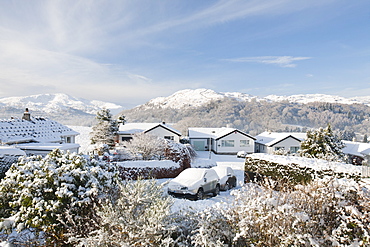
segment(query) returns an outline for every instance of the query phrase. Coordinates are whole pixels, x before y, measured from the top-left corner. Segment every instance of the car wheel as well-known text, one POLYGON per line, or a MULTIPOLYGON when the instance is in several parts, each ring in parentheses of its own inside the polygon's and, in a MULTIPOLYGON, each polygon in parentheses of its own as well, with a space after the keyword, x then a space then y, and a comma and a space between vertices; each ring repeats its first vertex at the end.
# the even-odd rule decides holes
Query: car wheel
POLYGON ((220 194, 220 186, 221 185, 217 184, 214 193, 213 191, 213 196, 216 196, 220 194))
POLYGON ((226 191, 230 189, 231 188, 229 183, 228 181, 225 185, 224 190, 226 191))
POLYGON ((199 188, 199 189, 196 195, 196 200, 203 200, 205 196, 204 192, 202 188, 199 188))

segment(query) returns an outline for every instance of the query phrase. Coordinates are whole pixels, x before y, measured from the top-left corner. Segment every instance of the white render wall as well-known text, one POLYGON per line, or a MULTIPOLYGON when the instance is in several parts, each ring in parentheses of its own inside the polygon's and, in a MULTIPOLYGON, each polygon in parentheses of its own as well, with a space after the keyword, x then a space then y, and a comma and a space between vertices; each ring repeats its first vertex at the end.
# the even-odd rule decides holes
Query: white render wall
POLYGON ((235 132, 228 135, 216 141, 215 144, 216 145, 215 149, 217 153, 235 153, 235 154, 239 151, 245 151, 248 153, 254 153, 254 139, 251 138, 241 134, 239 132, 235 132), (234 147, 222 147, 222 140, 234 140, 234 147), (249 145, 245 147, 240 147, 240 140, 249 140, 249 145))
POLYGON ((173 141, 179 143, 180 141, 180 137, 176 134, 166 129, 161 127, 157 127, 145 133, 151 134, 162 138, 164 138, 166 136, 172 136, 174 137, 173 141))

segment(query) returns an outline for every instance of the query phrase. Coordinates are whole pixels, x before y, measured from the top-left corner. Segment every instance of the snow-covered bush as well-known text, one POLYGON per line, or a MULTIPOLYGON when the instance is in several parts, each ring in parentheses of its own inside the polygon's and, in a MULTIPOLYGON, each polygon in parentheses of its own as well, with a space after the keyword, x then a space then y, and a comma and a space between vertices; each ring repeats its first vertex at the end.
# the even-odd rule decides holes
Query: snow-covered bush
POLYGON ((233 242, 234 232, 235 231, 227 218, 228 216, 224 209, 219 205, 221 204, 216 204, 216 206, 208 208, 192 216, 197 219, 192 221, 197 223, 194 225, 194 229, 191 234, 191 238, 192 246, 196 246, 203 247, 201 246, 213 247, 229 245, 233 242))
POLYGON ((144 133, 138 133, 133 136, 132 140, 131 140, 125 144, 127 148, 133 155, 135 157, 138 159, 148 160, 151 159, 157 159, 159 160, 163 158, 164 152, 166 145, 165 139, 150 134, 144 133))
POLYGON ((164 154, 165 159, 171 160, 180 164, 181 164, 182 168, 186 169, 191 167, 191 162, 194 157, 192 151, 190 150, 193 150, 186 145, 179 143, 178 143, 171 141, 166 141, 166 146, 164 154))
POLYGON ((100 218, 97 230, 90 233, 89 237, 80 239, 80 246, 167 246, 174 241, 170 237, 171 218, 170 217, 170 207, 172 204, 172 198, 163 193, 163 187, 154 180, 138 180, 136 181, 128 180, 121 183, 117 193, 99 207, 97 211, 100 218))
POLYGON ((189 217, 191 218, 198 217, 198 222, 192 226, 191 246, 198 246, 318 246, 370 246, 370 196, 369 191, 361 187, 359 183, 354 180, 332 178, 327 177, 323 179, 318 179, 306 185, 296 185, 293 190, 278 191, 251 183, 246 184, 242 189, 231 191, 235 199, 232 203, 217 204, 189 217))
POLYGON ((275 155, 281 155, 286 156, 290 154, 291 153, 283 148, 276 150, 272 153, 275 155))
POLYGON ((364 191, 356 181, 344 179, 327 178, 317 180, 305 186, 297 185, 294 190, 284 191, 279 192, 252 184, 247 184, 243 190, 234 192, 236 199, 226 212, 226 216, 233 227, 234 234, 233 245, 238 246, 337 246, 370 246, 370 199, 369 192, 364 191))
POLYGON ((93 207, 100 197, 109 190, 114 188, 115 179, 118 175, 115 168, 105 163, 98 163, 95 161, 88 162, 83 156, 75 154, 65 153, 59 150, 54 150, 45 157, 35 156, 21 159, 18 163, 14 164, 6 174, 6 176, 0 183, 0 218, 7 218, 11 216, 14 218, 14 227, 18 230, 25 228, 31 228, 36 234, 44 232, 47 243, 61 245, 67 244, 70 233, 76 236, 86 234, 90 231, 88 222, 95 218, 93 207))

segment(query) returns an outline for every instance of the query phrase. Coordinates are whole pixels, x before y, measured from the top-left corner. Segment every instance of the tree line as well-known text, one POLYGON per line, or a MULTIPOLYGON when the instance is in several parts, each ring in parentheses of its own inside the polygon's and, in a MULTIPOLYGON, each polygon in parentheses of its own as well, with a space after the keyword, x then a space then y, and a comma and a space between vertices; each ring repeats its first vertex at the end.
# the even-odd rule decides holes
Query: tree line
POLYGON ((258 101, 254 100, 250 102, 239 101, 234 99, 224 98, 226 99, 212 101, 207 104, 197 107, 176 109, 172 108, 165 108, 158 106, 147 104, 128 110, 124 110, 121 114, 125 115, 128 122, 167 122, 176 123, 176 128, 186 135, 188 127, 223 127, 228 126, 240 129, 252 135, 256 135, 267 130, 279 132, 296 132, 300 131, 305 132, 309 129, 325 126, 329 123, 338 135, 343 135, 344 139, 352 140, 356 133, 362 136, 367 134, 370 124, 370 107, 362 104, 340 104, 316 102, 305 104, 292 103, 287 101, 279 102, 258 101))

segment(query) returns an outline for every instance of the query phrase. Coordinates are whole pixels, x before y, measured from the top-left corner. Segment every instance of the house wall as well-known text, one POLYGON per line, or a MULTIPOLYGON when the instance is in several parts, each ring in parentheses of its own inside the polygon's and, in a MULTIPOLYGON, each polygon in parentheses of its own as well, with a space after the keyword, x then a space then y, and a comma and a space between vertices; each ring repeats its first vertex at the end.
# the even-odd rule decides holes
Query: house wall
POLYGON ((170 137, 171 139, 172 140, 178 143, 180 142, 180 137, 176 134, 161 127, 157 127, 147 132, 146 133, 154 135, 162 138, 167 139, 169 139, 165 137, 170 137))
POLYGON ((240 132, 235 132, 237 133, 232 133, 222 138, 217 140, 215 143, 215 149, 216 153, 222 153, 235 154, 239 151, 245 151, 248 153, 254 153, 255 146, 254 139, 248 137, 239 133, 240 132), (223 141, 225 142, 230 141, 234 141, 234 146, 232 147, 223 146, 223 141), (249 145, 248 143, 247 146, 243 147, 241 145, 241 140, 248 141, 249 141, 249 145))
POLYGON ((300 142, 297 140, 293 138, 290 137, 270 147, 267 147, 267 151, 269 154, 273 154, 276 150, 283 148, 287 151, 291 151, 291 147, 294 147, 299 148, 300 146, 300 142))

